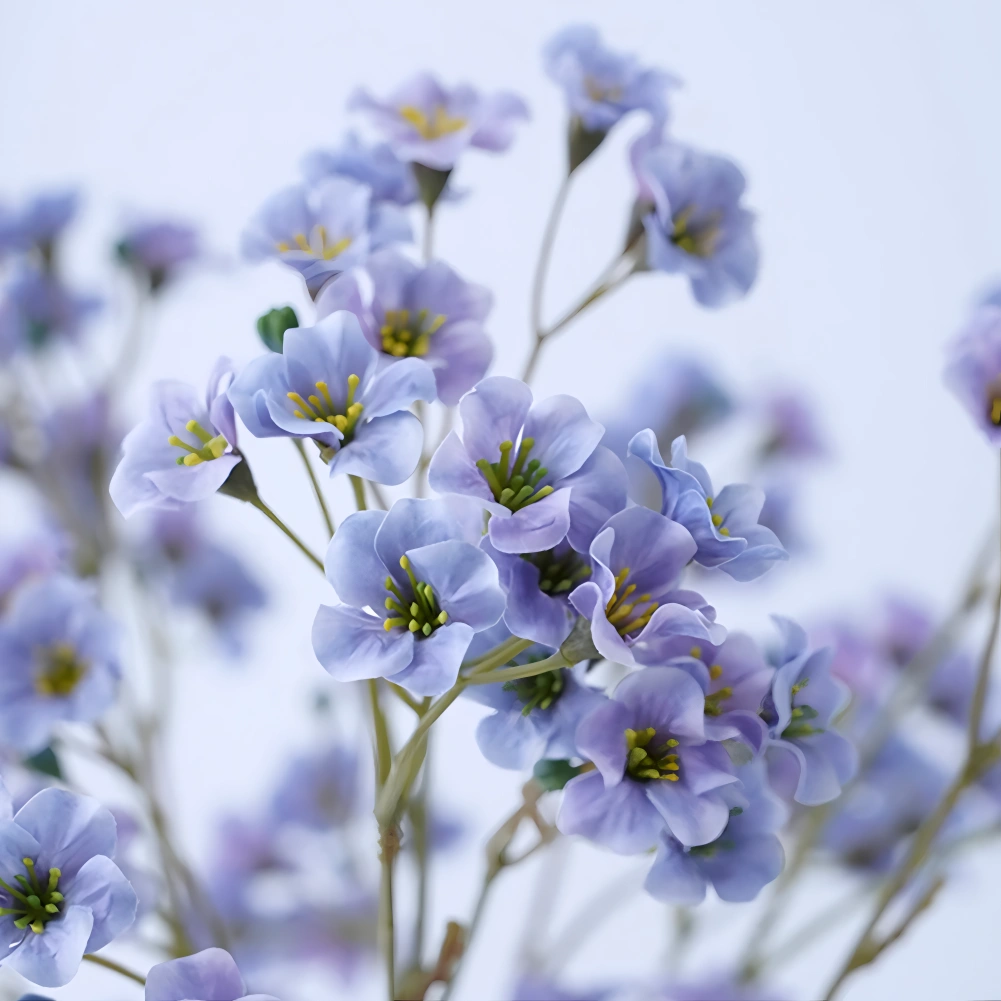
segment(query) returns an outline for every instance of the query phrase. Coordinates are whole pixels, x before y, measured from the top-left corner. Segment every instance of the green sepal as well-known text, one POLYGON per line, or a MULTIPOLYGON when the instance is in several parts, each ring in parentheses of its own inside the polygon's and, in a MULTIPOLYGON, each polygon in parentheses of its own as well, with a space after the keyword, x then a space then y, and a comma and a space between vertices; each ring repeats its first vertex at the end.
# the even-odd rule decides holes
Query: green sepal
POLYGON ((287 330, 299 326, 297 315, 291 306, 287 305, 279 308, 273 308, 258 318, 257 323, 257 330, 261 340, 268 349, 276 353, 282 353, 284 336, 287 330))
POLYGON ((452 169, 440 170, 415 162, 411 166, 420 194, 421 200, 430 213, 434 207, 444 190, 452 169))
POLYGON ((533 774, 536 781, 545 791, 557 791, 563 789, 568 782, 582 772, 584 766, 575 766, 565 759, 540 759, 533 768, 533 774))
POLYGON ((245 460, 241 459, 239 463, 233 467, 224 483, 219 487, 218 492, 246 502, 253 502, 259 500, 255 482, 249 466, 245 460))
POLYGON ((23 765, 32 770, 60 780, 64 777, 58 757, 52 747, 50 746, 23 760, 23 765))
POLYGON ((607 135, 607 131, 586 129, 578 117, 574 117, 570 124, 568 138, 568 151, 569 173, 573 173, 583 162, 595 152, 607 135))

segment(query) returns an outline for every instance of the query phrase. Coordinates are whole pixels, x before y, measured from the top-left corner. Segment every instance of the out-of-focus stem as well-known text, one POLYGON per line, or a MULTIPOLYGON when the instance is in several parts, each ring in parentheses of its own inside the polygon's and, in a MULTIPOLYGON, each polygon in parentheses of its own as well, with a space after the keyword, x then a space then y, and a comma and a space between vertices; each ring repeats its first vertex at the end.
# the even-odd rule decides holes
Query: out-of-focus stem
POLYGON ((335 526, 315 472, 310 461, 303 441, 299 438, 291 438, 302 460, 323 518, 329 536, 333 536, 335 532, 335 526))
MULTIPOLYGON (((395 938, 393 888, 393 870, 395 858, 399 847, 399 835, 394 822, 384 824, 380 820, 379 832, 380 887, 378 921, 378 940, 384 963, 389 1001, 395 1001, 395 938)), ((377 787, 381 791, 388 777, 392 760, 392 751, 387 722, 381 706, 378 679, 371 679, 367 682, 373 724, 376 764, 377 787)))
POLYGON ((324 569, 323 561, 310 550, 307 545, 275 514, 266 503, 257 496, 248 501, 273 522, 322 573, 324 569))
POLYGON ((140 974, 110 959, 94 954, 84 954, 83 959, 93 964, 115 972, 141 985, 146 985, 146 978, 140 974))
POLYGON ((351 474, 349 477, 354 494, 357 510, 362 511, 367 510, 367 505, 365 497, 365 481, 361 478, 351 474))

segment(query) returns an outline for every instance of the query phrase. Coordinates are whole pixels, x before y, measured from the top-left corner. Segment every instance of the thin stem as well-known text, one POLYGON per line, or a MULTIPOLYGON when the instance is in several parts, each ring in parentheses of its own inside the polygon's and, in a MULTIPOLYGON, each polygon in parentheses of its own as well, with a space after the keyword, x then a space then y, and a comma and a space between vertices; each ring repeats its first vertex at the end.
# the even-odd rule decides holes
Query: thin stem
POLYGON ((431 773, 431 764, 429 758, 431 751, 430 733, 427 746, 420 785, 409 806, 413 842, 417 865, 417 897, 414 922, 413 951, 413 966, 420 969, 424 951, 429 897, 430 873, 430 856, 428 838, 430 799, 429 792, 431 773))
POLYGON ((422 255, 425 265, 431 261, 433 252, 433 231, 434 213, 433 208, 428 208, 423 232, 422 247, 422 255))
POLYGON ((531 297, 531 328, 537 339, 541 337, 543 328, 542 317, 544 291, 556 235, 569 192, 572 175, 568 174, 561 182, 547 218, 533 279, 531 297))
MULTIPOLYGON (((395 1001, 395 937, 393 891, 393 864, 398 847, 399 837, 393 824, 380 824, 380 883, 378 925, 378 939, 384 961, 389 1001, 395 1001)), ((376 755, 377 786, 381 791, 389 775, 392 759, 392 752, 387 723, 380 703, 378 679, 370 679, 367 684, 371 709, 376 755)))
POLYGON ((376 752, 376 771, 379 788, 385 783, 392 760, 392 751, 387 722, 380 703, 379 686, 378 679, 369 679, 367 683, 372 717, 376 752))
POLYGON ((145 986, 146 982, 146 978, 140 974, 114 961, 98 955, 88 953, 83 955, 83 959, 89 962, 115 972, 122 976, 132 980, 141 985, 145 986))
POLYGON ((362 478, 355 475, 350 475, 349 478, 353 489, 356 505, 358 511, 363 511, 367 510, 367 506, 365 496, 365 483, 362 478))
POLYGON ((299 438, 291 438, 303 462, 330 538, 335 534, 335 526, 321 489, 320 485, 308 456, 303 440, 299 438))
POLYGON ((380 854, 380 883, 378 929, 378 936, 385 967, 388 1001, 396 1001, 395 978, 395 939, 393 885, 393 858, 391 852, 384 844, 380 854))
POLYGON ((536 676, 550 671, 572 666, 562 652, 558 651, 544 660, 524 665, 516 665, 511 667, 492 670, 486 666, 480 668, 474 673, 468 677, 468 683, 475 685, 501 683, 536 676))
POLYGON ((324 569, 323 561, 313 553, 299 537, 258 497, 253 497, 249 502, 269 518, 300 550, 303 554, 308 557, 322 573, 324 569))

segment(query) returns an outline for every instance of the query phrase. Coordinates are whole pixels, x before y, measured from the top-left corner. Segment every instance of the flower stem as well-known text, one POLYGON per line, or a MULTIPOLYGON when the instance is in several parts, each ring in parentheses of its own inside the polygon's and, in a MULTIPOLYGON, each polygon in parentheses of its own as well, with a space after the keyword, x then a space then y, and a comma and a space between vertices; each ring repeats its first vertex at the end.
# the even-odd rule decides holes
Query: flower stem
POLYGON ((569 192, 572 174, 568 174, 561 182, 547 218, 533 279, 531 298, 531 322, 532 330, 537 339, 541 338, 543 329, 542 318, 544 291, 556 235, 569 192))
POLYGON ((433 208, 428 208, 427 211, 423 233, 422 248, 422 255, 424 263, 427 264, 431 261, 433 253, 433 234, 434 212, 433 208))
POLYGON ((353 490, 358 511, 363 511, 367 510, 367 506, 365 496, 365 483, 363 479, 354 475, 349 476, 353 490))
POLYGON ((83 959, 94 964, 115 972, 141 985, 146 985, 146 978, 140 974, 131 970, 116 962, 101 956, 89 953, 84 955, 83 959))
POLYGON ((320 485, 310 461, 304 444, 301 438, 291 438, 299 453, 307 473, 330 538, 335 534, 335 526, 321 489, 320 485))
POLYGON ((572 666, 562 652, 558 651, 544 660, 524 665, 517 665, 505 668, 493 669, 486 665, 478 669, 467 678, 467 683, 475 685, 500 683, 532 677, 554 670, 572 666))
POLYGON ((258 497, 253 497, 249 502, 271 520, 300 550, 303 554, 308 557, 322 573, 324 569, 323 561, 311 551, 299 537, 258 497))

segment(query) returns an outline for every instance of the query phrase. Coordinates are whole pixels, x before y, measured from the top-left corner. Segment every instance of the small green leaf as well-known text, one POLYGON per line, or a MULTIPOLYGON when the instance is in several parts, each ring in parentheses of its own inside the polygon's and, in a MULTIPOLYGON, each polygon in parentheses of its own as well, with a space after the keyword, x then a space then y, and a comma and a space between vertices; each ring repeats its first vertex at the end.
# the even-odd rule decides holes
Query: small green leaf
POLYGON ((544 790, 551 791, 561 790, 573 778, 580 774, 583 766, 574 766, 566 759, 542 759, 534 765, 533 774, 535 779, 544 790))
POLYGON ((288 329, 298 327, 299 323, 296 313, 291 306, 286 306, 272 309, 257 319, 257 329, 262 342, 272 351, 276 353, 282 353, 284 335, 288 329))
POLYGON ((48 747, 23 761, 24 766, 35 771, 61 780, 63 775, 59 761, 52 747, 48 747))

